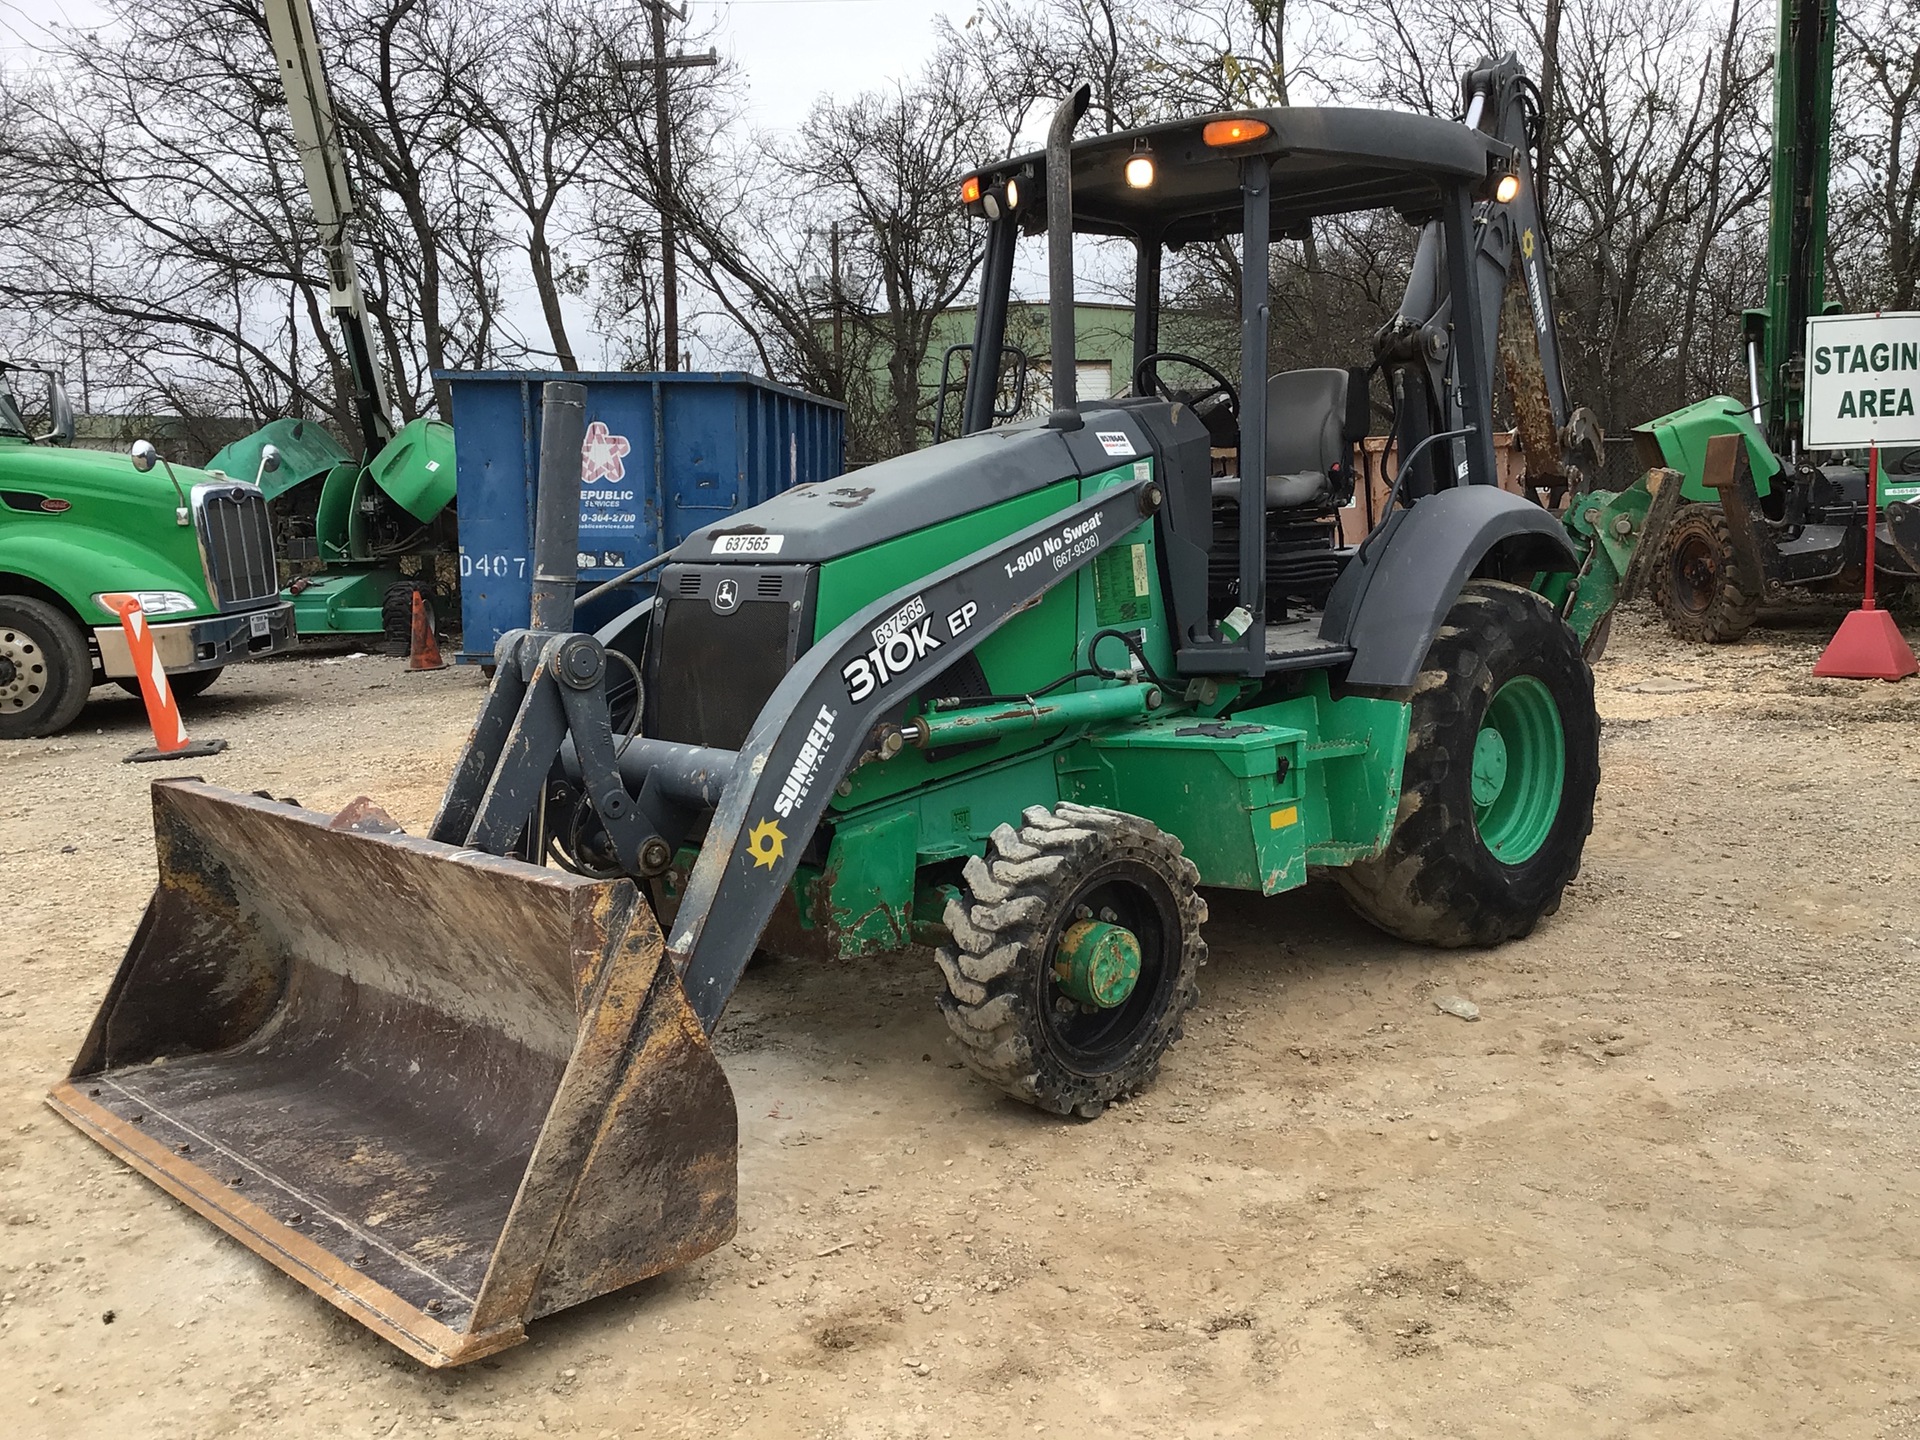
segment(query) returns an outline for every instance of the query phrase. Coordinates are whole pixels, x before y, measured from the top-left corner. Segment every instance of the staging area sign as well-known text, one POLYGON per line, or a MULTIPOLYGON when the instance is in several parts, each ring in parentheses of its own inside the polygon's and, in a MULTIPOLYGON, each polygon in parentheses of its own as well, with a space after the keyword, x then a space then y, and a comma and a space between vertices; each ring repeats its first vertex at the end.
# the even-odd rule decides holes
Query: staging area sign
POLYGON ((1818 316, 1808 320, 1803 416, 1803 444, 1810 449, 1842 449, 1920 444, 1920 312, 1818 316))

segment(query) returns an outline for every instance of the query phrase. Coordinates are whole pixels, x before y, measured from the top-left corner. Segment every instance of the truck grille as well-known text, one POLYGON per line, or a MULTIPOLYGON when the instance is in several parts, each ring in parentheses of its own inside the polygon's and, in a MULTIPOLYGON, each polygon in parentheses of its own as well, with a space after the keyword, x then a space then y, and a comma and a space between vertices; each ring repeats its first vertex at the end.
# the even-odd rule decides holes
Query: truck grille
POLYGON ((193 506, 207 576, 216 606, 223 610, 241 609, 278 596, 279 578, 266 502, 257 488, 243 485, 200 485, 193 490, 193 506))

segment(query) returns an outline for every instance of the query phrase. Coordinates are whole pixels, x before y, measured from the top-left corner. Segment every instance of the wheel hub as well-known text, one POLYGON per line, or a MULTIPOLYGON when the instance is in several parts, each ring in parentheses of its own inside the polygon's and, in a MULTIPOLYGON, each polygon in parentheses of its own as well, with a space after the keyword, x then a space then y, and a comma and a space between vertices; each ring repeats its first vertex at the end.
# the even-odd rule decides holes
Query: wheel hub
POLYGON ((1076 1001, 1106 1009, 1116 1008, 1130 997, 1141 975, 1142 955, 1138 938, 1125 927, 1099 920, 1080 920, 1069 926, 1062 934, 1054 961, 1054 974, 1063 992, 1076 1001))
POLYGON ((1518 676, 1501 687, 1493 697, 1475 741, 1471 789, 1477 828, 1483 844, 1502 863, 1518 866, 1542 849, 1558 817, 1565 777, 1566 743, 1558 708, 1546 684, 1533 676, 1518 676))
POLYGON ((1676 599, 1689 613, 1702 614, 1710 607, 1718 587, 1718 577, 1715 571, 1714 558, 1705 542, 1697 537, 1688 537, 1676 550, 1673 557, 1674 591, 1676 599))
POLYGON ((1473 761, 1472 784, 1473 801, 1477 808, 1484 809, 1497 799, 1505 784, 1508 770, 1507 744, 1497 729, 1487 726, 1480 731, 1476 739, 1473 761))
POLYGON ((0 711, 22 711, 34 704, 44 692, 46 673, 45 658, 36 638, 19 629, 0 629, 0 711))

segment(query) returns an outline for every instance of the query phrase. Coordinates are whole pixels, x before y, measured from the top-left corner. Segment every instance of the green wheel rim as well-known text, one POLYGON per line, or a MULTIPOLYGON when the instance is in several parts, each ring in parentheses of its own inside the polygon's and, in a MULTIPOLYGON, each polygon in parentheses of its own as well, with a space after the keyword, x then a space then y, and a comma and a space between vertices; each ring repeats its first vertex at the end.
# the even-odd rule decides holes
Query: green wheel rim
POLYGON ((1543 847, 1557 818, 1564 785, 1566 744, 1558 709, 1546 684, 1533 676, 1521 676, 1507 682, 1495 693, 1474 746, 1472 792, 1477 828, 1483 844, 1495 858, 1508 865, 1523 864, 1543 847))

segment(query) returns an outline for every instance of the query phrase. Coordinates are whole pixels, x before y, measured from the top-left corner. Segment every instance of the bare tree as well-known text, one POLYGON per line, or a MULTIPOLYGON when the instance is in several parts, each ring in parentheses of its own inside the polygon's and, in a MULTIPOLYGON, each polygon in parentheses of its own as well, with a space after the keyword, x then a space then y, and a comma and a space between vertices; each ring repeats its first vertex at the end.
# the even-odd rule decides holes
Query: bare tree
POLYGON ((916 448, 932 417, 923 415, 920 375, 937 319, 960 298, 981 259, 981 237, 958 203, 958 183, 968 165, 979 161, 983 127, 957 60, 947 57, 916 83, 868 93, 846 103, 824 100, 815 105, 798 143, 785 153, 783 168, 799 183, 811 187, 846 218, 846 245, 877 282, 883 307, 865 321, 883 344, 889 385, 889 448, 898 451, 916 448))
POLYGON ((574 345, 569 335, 562 297, 579 295, 588 284, 584 261, 566 262, 559 248, 565 241, 565 201, 581 190, 600 160, 598 120, 605 114, 598 97, 612 83, 614 51, 585 8, 568 0, 540 0, 534 6, 489 17, 480 41, 490 63, 461 72, 456 87, 458 113, 480 145, 463 156, 470 181, 496 188, 523 224, 527 265, 556 362, 563 371, 579 368, 574 345))
POLYGON ((1849 308, 1911 309, 1920 303, 1920 13, 1902 0, 1875 0, 1867 5, 1850 5, 1843 17, 1837 69, 1834 174, 1830 232, 1843 242, 1833 247, 1830 261, 1836 295, 1849 308))
MULTIPOLYGON (((404 417, 446 404, 434 370, 547 355, 576 366, 587 329, 621 364, 660 364, 662 213, 678 228, 688 332, 709 360, 739 362, 847 402, 855 453, 875 457, 921 443, 931 420, 920 382, 939 315, 967 297, 982 237, 957 206, 954 184, 971 166, 1036 143, 1038 120, 1074 80, 1094 83, 1094 125, 1113 130, 1220 108, 1358 102, 1452 113, 1463 68, 1511 46, 1544 78, 1543 167, 1572 388, 1617 428, 1738 379, 1740 311, 1762 293, 1770 16, 1753 0, 1701 12, 1613 0, 1375 0, 1349 11, 1315 0, 985 0, 963 24, 941 24, 937 59, 914 81, 851 98, 823 97, 797 136, 768 138, 720 122, 744 108, 738 68, 668 72, 675 174, 661 174, 651 125, 657 75, 617 75, 613 60, 650 49, 643 11, 573 0, 336 0, 320 18, 362 213, 358 243, 378 342, 404 417)), ((54 39, 31 72, 0 76, 0 290, 21 343, 85 352, 92 389, 126 404, 330 417, 344 433, 343 361, 258 0, 112 0, 109 25, 54 39)), ((1862 0, 1843 37, 1834 179, 1833 293, 1847 303, 1915 305, 1920 291, 1920 20, 1899 0, 1862 0)), ((1275 243, 1272 296, 1275 361, 1292 365, 1357 361, 1403 281, 1411 234, 1393 216, 1331 218, 1275 243)), ((1234 242, 1190 246, 1168 261, 1166 340, 1232 362, 1238 276, 1234 242)), ((1125 292, 1124 265, 1083 265, 1087 290, 1125 292)), ((676 45, 702 45, 699 20, 675 23, 676 45)))

